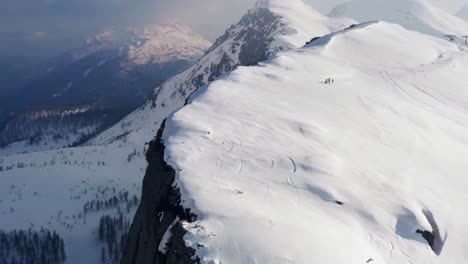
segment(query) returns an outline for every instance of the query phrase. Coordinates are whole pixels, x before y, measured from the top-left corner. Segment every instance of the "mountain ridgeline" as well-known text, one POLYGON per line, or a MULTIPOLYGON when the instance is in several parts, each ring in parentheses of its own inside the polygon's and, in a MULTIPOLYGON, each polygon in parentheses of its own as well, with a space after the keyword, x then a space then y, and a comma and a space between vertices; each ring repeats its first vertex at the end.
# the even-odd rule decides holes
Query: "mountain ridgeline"
MULTIPOLYGON (((153 108, 159 101, 159 105, 168 104, 167 100, 173 101, 173 96, 179 97, 180 101, 184 101, 190 95, 198 88, 203 86, 214 80, 223 74, 231 71, 239 66, 246 66, 253 65, 265 60, 270 56, 279 50, 269 47, 274 41, 276 36, 280 35, 285 33, 286 26, 280 17, 271 12, 268 8, 259 8, 251 11, 241 19, 239 23, 232 26, 221 37, 217 39, 213 45, 201 59, 192 67, 180 75, 171 79, 162 85, 159 92, 153 97, 153 108), (159 94, 167 91, 173 92, 168 99, 159 94)), ((280 50, 287 50, 291 48, 281 46, 280 50)))
MULTIPOLYGON (((344 27, 349 26, 349 19, 344 22, 330 21, 319 15, 320 27, 312 36, 308 34, 297 42, 283 40, 282 37, 301 33, 293 24, 289 24, 286 18, 295 14, 277 14, 268 1, 260 1, 238 23, 232 26, 222 35, 199 61, 189 69, 165 82, 156 92, 150 105, 141 108, 122 121, 125 124, 130 124, 123 136, 145 129, 144 124, 162 124, 155 140, 151 141, 147 156, 149 165, 144 178, 142 199, 133 223, 121 263, 129 264, 142 263, 197 263, 201 260, 194 256, 194 249, 186 246, 183 238, 185 234, 184 224, 195 220, 196 216, 183 207, 179 189, 174 187, 176 171, 165 162, 163 134, 165 118, 186 104, 190 96, 203 86, 208 84, 224 74, 233 71, 236 67, 255 65, 280 51, 286 51, 302 46, 311 37, 329 33, 333 27, 344 27), (137 123, 133 121, 146 118, 148 122, 137 123), (150 119, 148 111, 155 113, 150 119)), ((94 143, 108 140, 112 141, 122 136, 115 137, 115 131, 110 130, 96 139, 94 143)), ((317 14, 310 11, 309 17, 316 18, 317 14)), ((308 20, 304 19, 303 23, 308 24, 308 20)))

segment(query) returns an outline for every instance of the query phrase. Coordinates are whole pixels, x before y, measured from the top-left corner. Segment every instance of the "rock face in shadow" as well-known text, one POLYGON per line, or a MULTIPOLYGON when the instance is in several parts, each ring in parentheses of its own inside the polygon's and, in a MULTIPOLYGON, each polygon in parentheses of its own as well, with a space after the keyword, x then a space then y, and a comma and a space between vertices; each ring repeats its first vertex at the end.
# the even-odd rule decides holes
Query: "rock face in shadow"
POLYGON ((447 230, 444 235, 445 236, 442 236, 440 228, 433 214, 430 210, 424 208, 423 213, 424 215, 431 226, 433 231, 431 232, 426 231, 422 231, 422 233, 418 232, 419 230, 416 232, 421 234, 428 242, 428 243, 436 255, 440 255, 444 247, 448 237, 447 230))
POLYGON ((435 237, 435 235, 433 231, 431 232, 432 231, 422 230, 419 229, 415 232, 421 235, 428 243, 431 248, 434 249, 435 237))
POLYGON ((415 213, 407 209, 406 209, 404 213, 400 215, 397 221, 396 230, 396 234, 405 239, 415 240, 421 242, 426 241, 436 255, 440 255, 443 249, 448 236, 447 232, 446 230, 444 236, 442 236, 440 228, 432 212, 427 209, 423 209, 421 212, 431 227, 429 230, 422 228, 424 224, 420 223, 418 219, 424 219, 422 218, 418 218, 415 213), (424 240, 420 239, 423 238, 424 240))
POLYGON ((164 153, 165 147, 162 141, 162 136, 165 126, 164 122, 158 132, 156 139, 151 142, 146 156, 148 163, 148 167, 143 182, 142 199, 132 224, 121 261, 122 264, 157 264, 161 263, 170 264, 182 264, 199 263, 199 259, 195 256, 195 250, 186 246, 183 238, 186 232, 179 220, 191 221, 195 219, 195 216, 181 206, 181 200, 179 190, 173 186, 176 174, 173 168, 168 165, 164 159, 164 153))

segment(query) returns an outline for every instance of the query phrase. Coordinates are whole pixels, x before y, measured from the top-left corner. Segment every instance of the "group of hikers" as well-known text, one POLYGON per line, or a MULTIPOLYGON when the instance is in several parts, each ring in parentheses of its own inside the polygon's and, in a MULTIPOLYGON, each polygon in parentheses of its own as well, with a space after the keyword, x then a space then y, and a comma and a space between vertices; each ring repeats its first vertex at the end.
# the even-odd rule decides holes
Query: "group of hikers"
POLYGON ((328 78, 325 80, 325 84, 333 84, 334 83, 334 79, 328 78))

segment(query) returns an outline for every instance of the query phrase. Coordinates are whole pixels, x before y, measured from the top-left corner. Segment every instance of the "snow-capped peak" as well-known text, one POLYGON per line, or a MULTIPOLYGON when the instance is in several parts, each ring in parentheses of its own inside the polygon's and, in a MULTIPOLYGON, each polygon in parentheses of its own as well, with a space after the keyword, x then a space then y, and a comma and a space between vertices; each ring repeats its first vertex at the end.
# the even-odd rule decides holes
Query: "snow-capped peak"
POLYGON ((203 55, 206 50, 210 47, 211 43, 195 33, 188 27, 179 23, 173 24, 161 24, 147 25, 142 29, 134 29, 133 33, 137 35, 133 43, 128 46, 128 58, 130 63, 138 65, 150 63, 162 63, 186 59, 193 60, 197 59, 203 55))
POLYGON ((285 34, 278 34, 276 37, 276 43, 272 43, 272 48, 290 45, 290 48, 301 47, 305 41, 309 40, 313 37, 319 36, 342 29, 344 25, 349 25, 357 22, 351 19, 343 18, 335 18, 331 19, 317 11, 302 0, 292 0, 288 1, 276 0, 258 0, 254 8, 249 12, 255 12, 262 9, 266 9, 273 14, 279 17, 285 26, 284 30, 285 34))

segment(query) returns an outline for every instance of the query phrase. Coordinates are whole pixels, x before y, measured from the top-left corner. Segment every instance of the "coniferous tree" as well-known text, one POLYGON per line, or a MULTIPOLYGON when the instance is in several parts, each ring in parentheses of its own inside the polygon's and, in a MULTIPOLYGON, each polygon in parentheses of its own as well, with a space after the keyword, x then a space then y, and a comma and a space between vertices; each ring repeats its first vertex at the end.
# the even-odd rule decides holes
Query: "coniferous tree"
POLYGON ((27 264, 60 264, 65 262, 66 258, 63 239, 55 232, 51 232, 47 230, 41 229, 40 231, 26 230, 16 230, 6 233, 0 229, 0 264, 8 263, 27 264))

